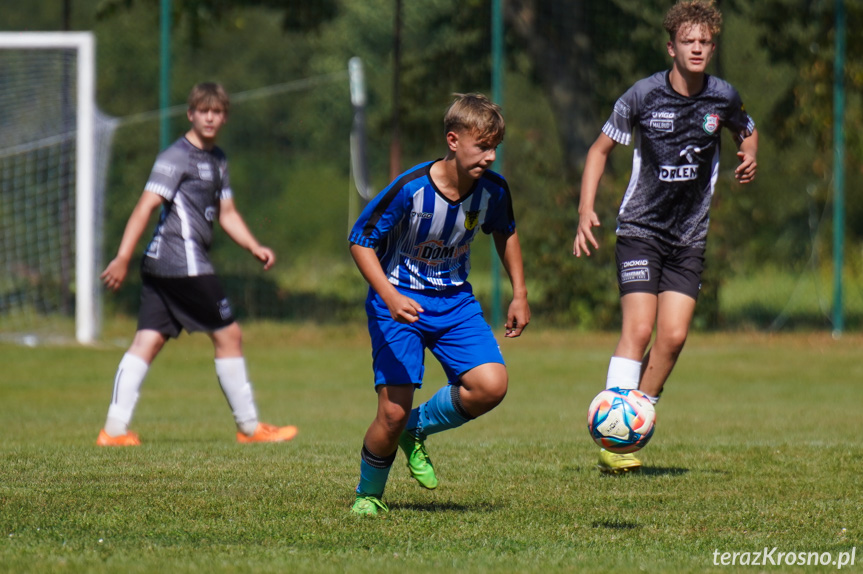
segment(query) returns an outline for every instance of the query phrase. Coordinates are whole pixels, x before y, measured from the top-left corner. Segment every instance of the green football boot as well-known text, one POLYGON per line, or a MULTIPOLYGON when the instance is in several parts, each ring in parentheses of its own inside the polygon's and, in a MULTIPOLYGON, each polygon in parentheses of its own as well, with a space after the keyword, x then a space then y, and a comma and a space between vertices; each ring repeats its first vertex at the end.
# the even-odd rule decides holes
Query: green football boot
POLYGON ((618 474, 627 472, 640 470, 642 464, 640 460, 630 453, 626 454, 619 454, 608 451, 604 449, 600 449, 599 460, 597 467, 601 472, 611 474, 618 474))
POLYGON ((438 480, 435 474, 432 462, 425 448, 424 441, 408 431, 404 431, 399 438, 399 446, 404 452, 407 458, 407 466, 413 478, 423 487, 427 489, 435 489, 438 485, 438 480))
POLYGON ((388 512, 388 507, 377 497, 371 495, 357 494, 356 500, 351 509, 351 512, 358 515, 377 515, 381 512, 388 512))

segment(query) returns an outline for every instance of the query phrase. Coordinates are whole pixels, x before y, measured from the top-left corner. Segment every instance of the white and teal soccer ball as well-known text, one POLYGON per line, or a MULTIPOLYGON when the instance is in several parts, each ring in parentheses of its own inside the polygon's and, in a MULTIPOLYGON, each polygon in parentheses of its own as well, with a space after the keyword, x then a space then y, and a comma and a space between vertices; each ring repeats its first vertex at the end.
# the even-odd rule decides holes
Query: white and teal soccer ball
POLYGON ((614 388, 603 390, 591 402, 588 412, 587 425, 591 436, 598 445, 609 451, 622 454, 634 452, 644 447, 653 435, 656 416, 654 407, 645 394, 637 390, 614 388))

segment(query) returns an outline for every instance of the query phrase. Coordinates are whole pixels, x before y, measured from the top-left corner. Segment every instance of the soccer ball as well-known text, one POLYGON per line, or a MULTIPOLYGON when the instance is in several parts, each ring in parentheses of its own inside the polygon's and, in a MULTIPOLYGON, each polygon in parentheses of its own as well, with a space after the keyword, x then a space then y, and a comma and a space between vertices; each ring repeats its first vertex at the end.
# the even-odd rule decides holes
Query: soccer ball
POLYGON ((591 403, 588 411, 587 424, 591 436, 596 443, 607 450, 619 454, 635 452, 646 445, 654 433, 655 413, 654 407, 645 394, 637 390, 614 388, 604 390, 597 395, 591 403))

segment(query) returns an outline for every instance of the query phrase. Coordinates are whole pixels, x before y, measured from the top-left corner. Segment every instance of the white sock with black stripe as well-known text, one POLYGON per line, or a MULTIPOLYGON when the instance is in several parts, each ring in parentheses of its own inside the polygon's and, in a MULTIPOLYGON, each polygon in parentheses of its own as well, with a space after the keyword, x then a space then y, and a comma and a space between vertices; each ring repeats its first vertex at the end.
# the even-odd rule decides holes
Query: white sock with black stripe
POLYGON ((149 364, 139 357, 126 352, 121 360, 116 373, 112 400, 108 413, 104 429, 109 436, 120 436, 128 433, 128 426, 131 421, 139 395, 140 388, 145 378, 149 368, 149 364))

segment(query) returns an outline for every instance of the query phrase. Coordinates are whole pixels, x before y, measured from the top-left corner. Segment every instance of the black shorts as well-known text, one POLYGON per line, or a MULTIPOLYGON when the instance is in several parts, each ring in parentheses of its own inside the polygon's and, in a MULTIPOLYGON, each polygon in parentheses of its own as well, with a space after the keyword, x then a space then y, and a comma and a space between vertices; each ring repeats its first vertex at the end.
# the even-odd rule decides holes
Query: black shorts
POLYGON ((697 300, 701 285, 701 277, 704 267, 704 259, 705 249, 697 247, 676 247, 655 239, 618 236, 615 253, 618 272, 618 286, 621 295, 638 292, 657 294, 667 291, 679 292, 697 300))
POLYGON ((191 277, 165 278, 142 274, 142 291, 137 330, 154 330, 169 338, 177 338, 183 328, 190 333, 197 331, 212 332, 231 325, 235 320, 228 300, 217 277, 213 275, 191 277))

